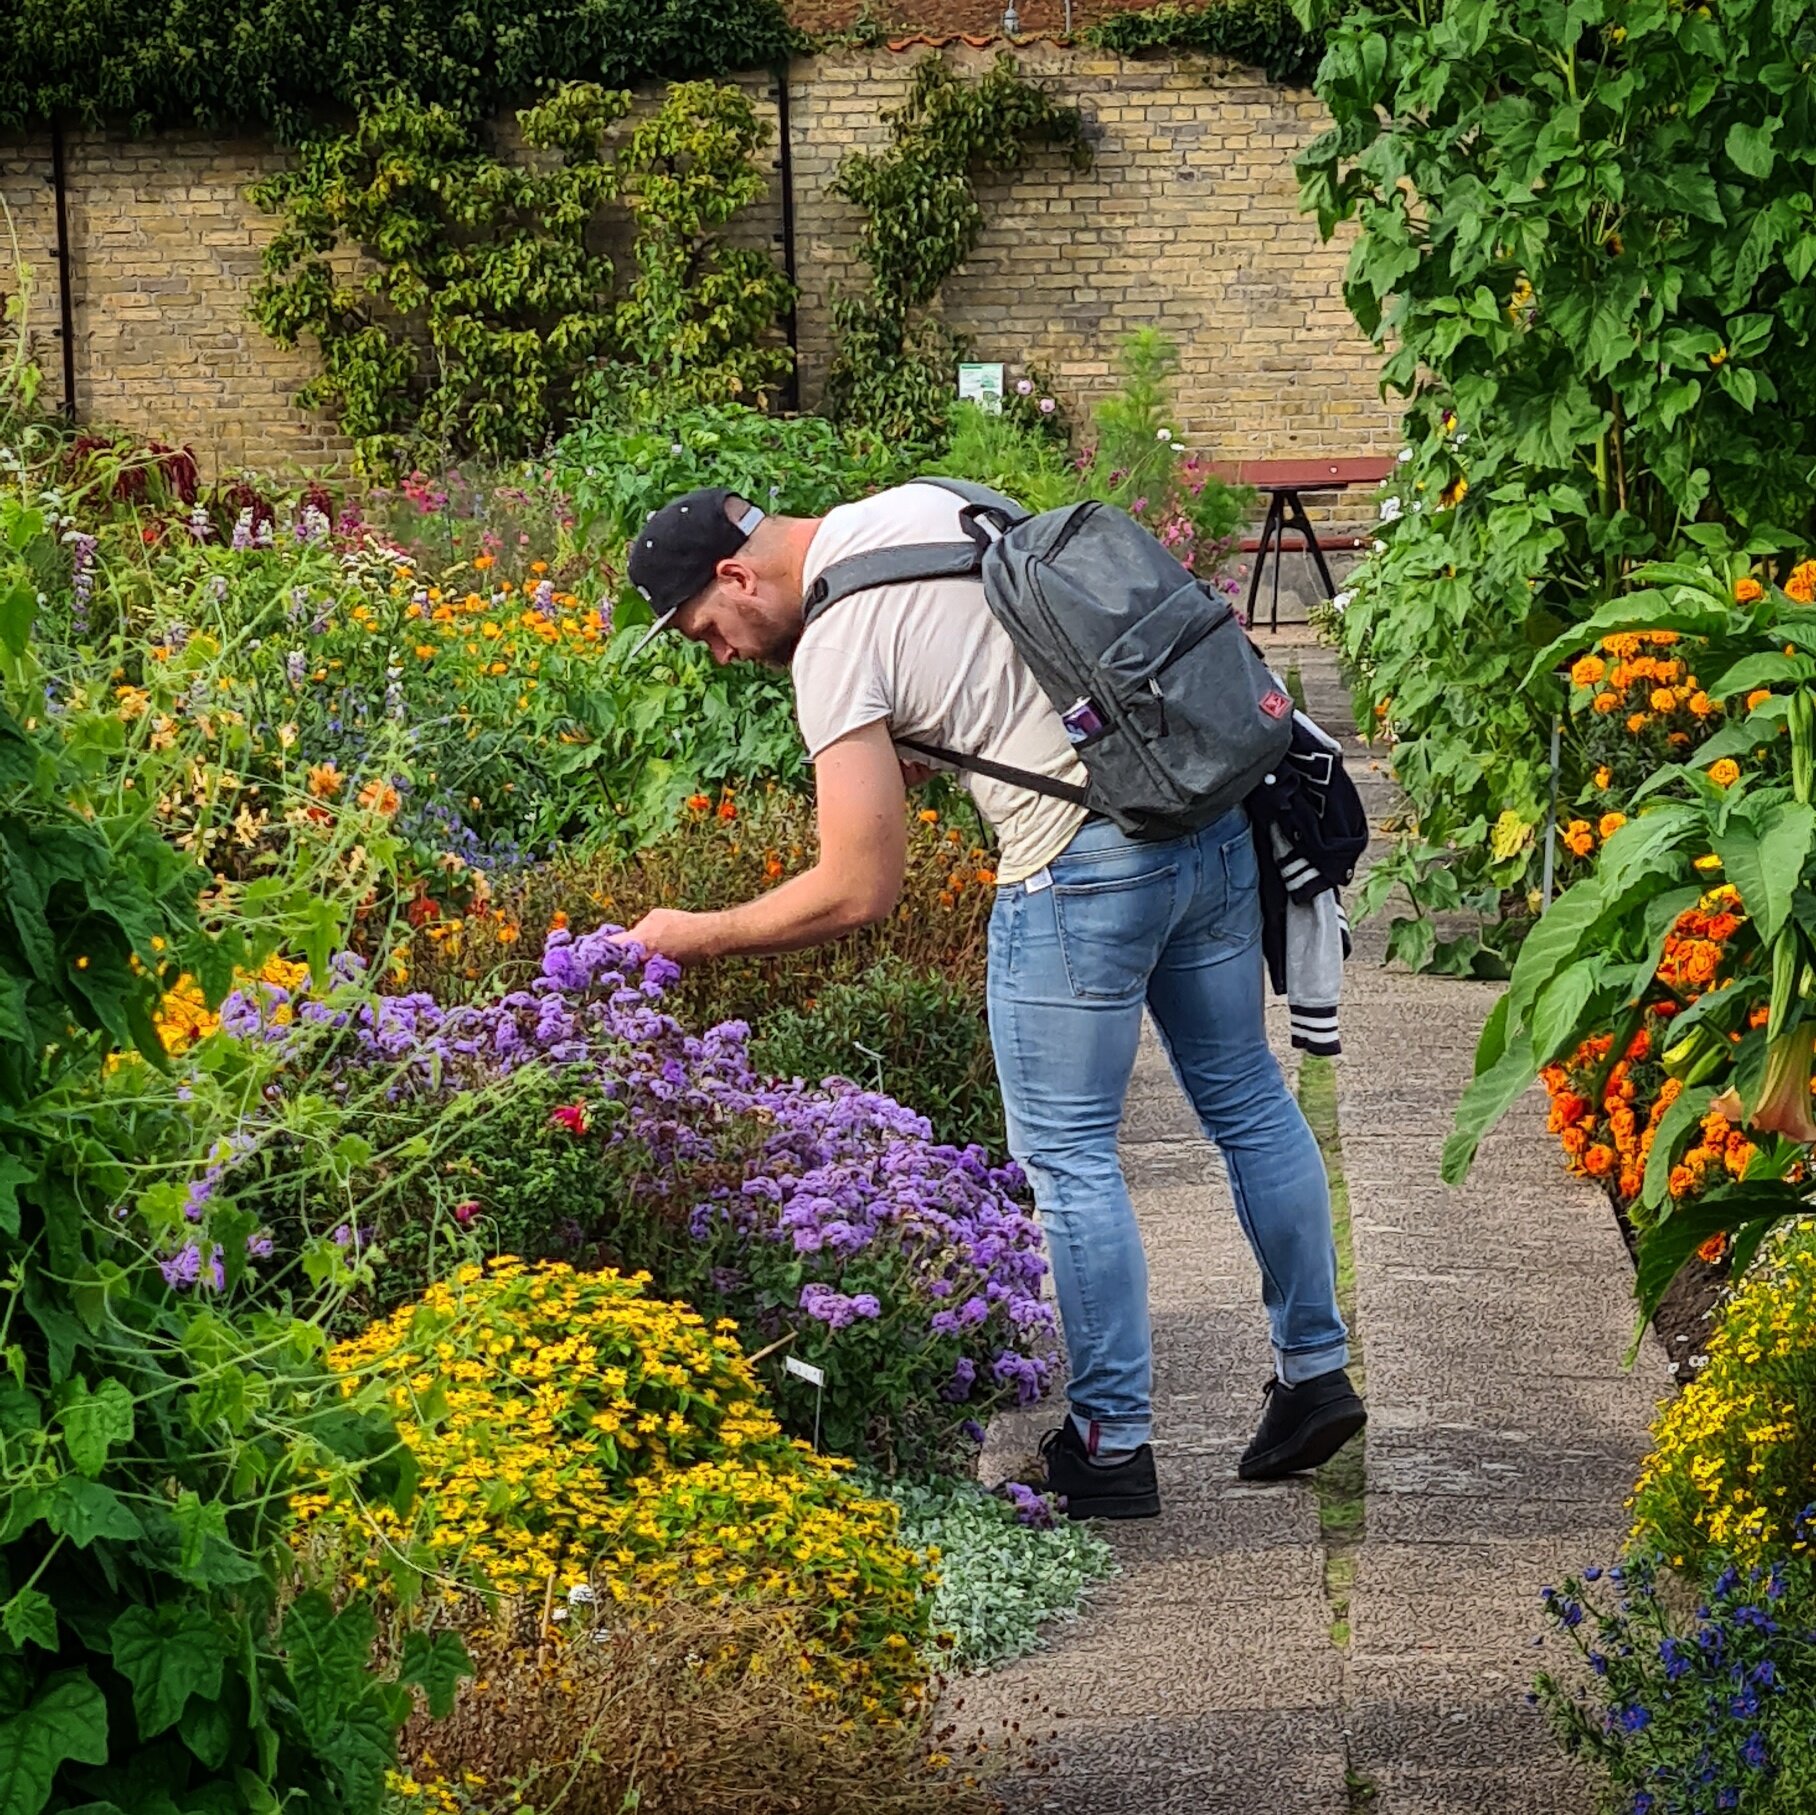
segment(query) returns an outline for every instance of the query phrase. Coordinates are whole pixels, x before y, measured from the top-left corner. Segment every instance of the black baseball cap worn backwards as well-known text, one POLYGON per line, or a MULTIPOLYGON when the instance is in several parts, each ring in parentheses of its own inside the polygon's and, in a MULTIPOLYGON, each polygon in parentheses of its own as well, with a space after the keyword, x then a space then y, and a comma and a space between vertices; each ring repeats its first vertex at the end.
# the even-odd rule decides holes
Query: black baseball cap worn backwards
POLYGON ((667 503, 651 515, 631 545, 627 570, 632 583, 656 613, 655 619, 626 659, 634 657, 672 620, 679 608, 705 590, 714 581, 718 564, 740 550, 766 514, 753 503, 736 520, 727 514, 727 503, 738 495, 725 487, 695 489, 667 503))

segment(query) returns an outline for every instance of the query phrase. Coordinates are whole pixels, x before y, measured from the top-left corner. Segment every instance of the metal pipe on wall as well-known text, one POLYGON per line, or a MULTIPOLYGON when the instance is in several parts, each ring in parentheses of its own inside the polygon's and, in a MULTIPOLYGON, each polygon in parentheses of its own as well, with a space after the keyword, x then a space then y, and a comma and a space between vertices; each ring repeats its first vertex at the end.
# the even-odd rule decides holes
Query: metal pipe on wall
POLYGON ((73 302, 67 200, 67 177, 65 143, 61 115, 53 113, 51 123, 53 175, 62 354, 62 412, 67 420, 75 421, 77 413, 73 302))
POLYGON ((797 280, 795 203, 789 77, 789 63, 785 60, 775 67, 779 152, 779 174, 781 194, 783 255, 785 274, 791 287, 791 297, 786 318, 786 336, 791 352, 790 372, 784 394, 787 410, 799 411, 801 398, 799 363, 799 325, 798 298, 795 292, 797 280))

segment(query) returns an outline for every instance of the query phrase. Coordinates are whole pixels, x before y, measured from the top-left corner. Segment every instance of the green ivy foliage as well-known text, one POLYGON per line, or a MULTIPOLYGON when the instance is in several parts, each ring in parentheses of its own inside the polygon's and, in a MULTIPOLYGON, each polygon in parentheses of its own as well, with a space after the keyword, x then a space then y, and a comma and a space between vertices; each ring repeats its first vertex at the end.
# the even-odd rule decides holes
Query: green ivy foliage
POLYGON ((1302 27, 1289 0, 1217 0, 1200 8, 1169 4, 1112 13, 1086 29, 1083 40, 1090 46, 1127 56, 1149 53, 1189 53, 1226 59, 1262 70, 1271 81, 1303 87, 1311 84, 1324 51, 1324 34, 1302 27))
POLYGON ((941 437, 963 344, 929 312, 946 280, 967 260, 985 223, 974 184, 982 173, 1020 171, 1036 145, 1061 147, 1075 170, 1088 168, 1091 156, 1079 110, 1062 105, 1020 74, 1014 58, 1005 51, 985 74, 968 83, 935 54, 918 64, 907 101, 887 117, 891 146, 879 154, 855 154, 843 161, 832 189, 864 212, 857 252, 871 274, 867 293, 836 297, 832 311, 837 346, 828 375, 827 404, 835 419, 862 424, 894 440, 935 441, 941 437))
POLYGON ((456 8, 425 0, 13 0, 0 39, 0 129, 26 129, 59 112, 91 122, 127 121, 138 131, 161 126, 270 127, 285 139, 297 139, 327 120, 404 99, 422 107, 440 107, 472 127, 560 82, 591 81, 615 89, 658 79, 693 79, 773 65, 788 54, 793 36, 778 0, 531 0, 470 0, 456 8))
POLYGON ((1310 0, 1308 23, 1330 34, 1318 87, 1336 122, 1300 158, 1301 193, 1328 235, 1344 222, 1359 227, 1344 289, 1357 321, 1385 349, 1384 387, 1408 400, 1406 454, 1379 538, 1341 617, 1344 648, 1361 681, 1359 710, 1390 727, 1413 828, 1394 857, 1374 870, 1369 900, 1404 883, 1421 912, 1397 931, 1400 956, 1474 965, 1473 944, 1437 946, 1428 911, 1524 902, 1540 866, 1555 682, 1523 685, 1532 655, 1619 590, 1635 564, 1727 527, 1756 547, 1807 553, 1816 511, 1816 0, 1453 0, 1440 10, 1398 0, 1310 0))
POLYGON ((322 371, 299 391, 299 405, 333 412, 366 471, 387 474, 431 457, 515 460, 545 445, 570 419, 603 401, 763 399, 787 372, 789 355, 773 331, 792 291, 766 252, 722 246, 718 230, 764 190, 754 158, 768 131, 741 90, 704 82, 674 85, 662 107, 616 148, 613 135, 632 110, 631 93, 572 83, 517 116, 528 158, 497 155, 450 109, 395 97, 361 116, 352 129, 305 139, 292 166, 253 188, 258 206, 283 217, 252 305, 255 318, 284 346, 310 336, 321 349, 322 371), (595 248, 609 205, 622 198, 634 219, 636 278, 621 295, 612 261, 595 248))

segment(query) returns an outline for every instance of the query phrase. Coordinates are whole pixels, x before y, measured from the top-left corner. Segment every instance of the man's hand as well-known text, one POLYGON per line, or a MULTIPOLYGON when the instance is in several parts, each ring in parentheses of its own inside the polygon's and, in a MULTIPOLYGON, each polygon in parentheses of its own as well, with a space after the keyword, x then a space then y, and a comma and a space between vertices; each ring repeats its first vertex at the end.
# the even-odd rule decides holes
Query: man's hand
POLYGON ((707 914, 658 909, 645 916, 627 935, 683 966, 737 954, 795 951, 833 940, 887 917, 899 896, 906 864, 907 834, 901 773, 885 723, 880 720, 845 735, 816 758, 817 813, 821 850, 816 866, 749 901, 707 914))
POLYGON ((657 908, 643 917, 627 934, 627 938, 642 945, 646 951, 656 952, 685 968, 720 955, 721 949, 713 933, 717 915, 657 908))
POLYGON ((899 767, 905 789, 913 789, 924 785, 938 772, 933 764, 899 759, 899 767))

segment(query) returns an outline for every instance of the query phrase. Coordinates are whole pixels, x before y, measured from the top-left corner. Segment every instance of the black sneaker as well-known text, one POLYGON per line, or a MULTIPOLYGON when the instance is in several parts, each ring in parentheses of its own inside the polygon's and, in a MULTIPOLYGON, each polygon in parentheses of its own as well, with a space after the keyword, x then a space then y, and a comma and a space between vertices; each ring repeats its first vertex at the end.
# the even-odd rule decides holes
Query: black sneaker
POLYGON ((1160 1502, 1152 1445, 1144 1444, 1129 1455, 1114 1462, 1094 1462, 1070 1417, 1041 1440, 1040 1451, 1047 1491, 1059 1497, 1066 1514, 1071 1520, 1148 1518, 1159 1516, 1160 1502))
POLYGON ((1241 1458, 1238 1473, 1243 1480, 1270 1480, 1317 1468, 1329 1460, 1366 1425, 1366 1410, 1344 1370, 1337 1369, 1290 1388, 1274 1378, 1267 1383, 1265 1408, 1257 1433, 1241 1458))

